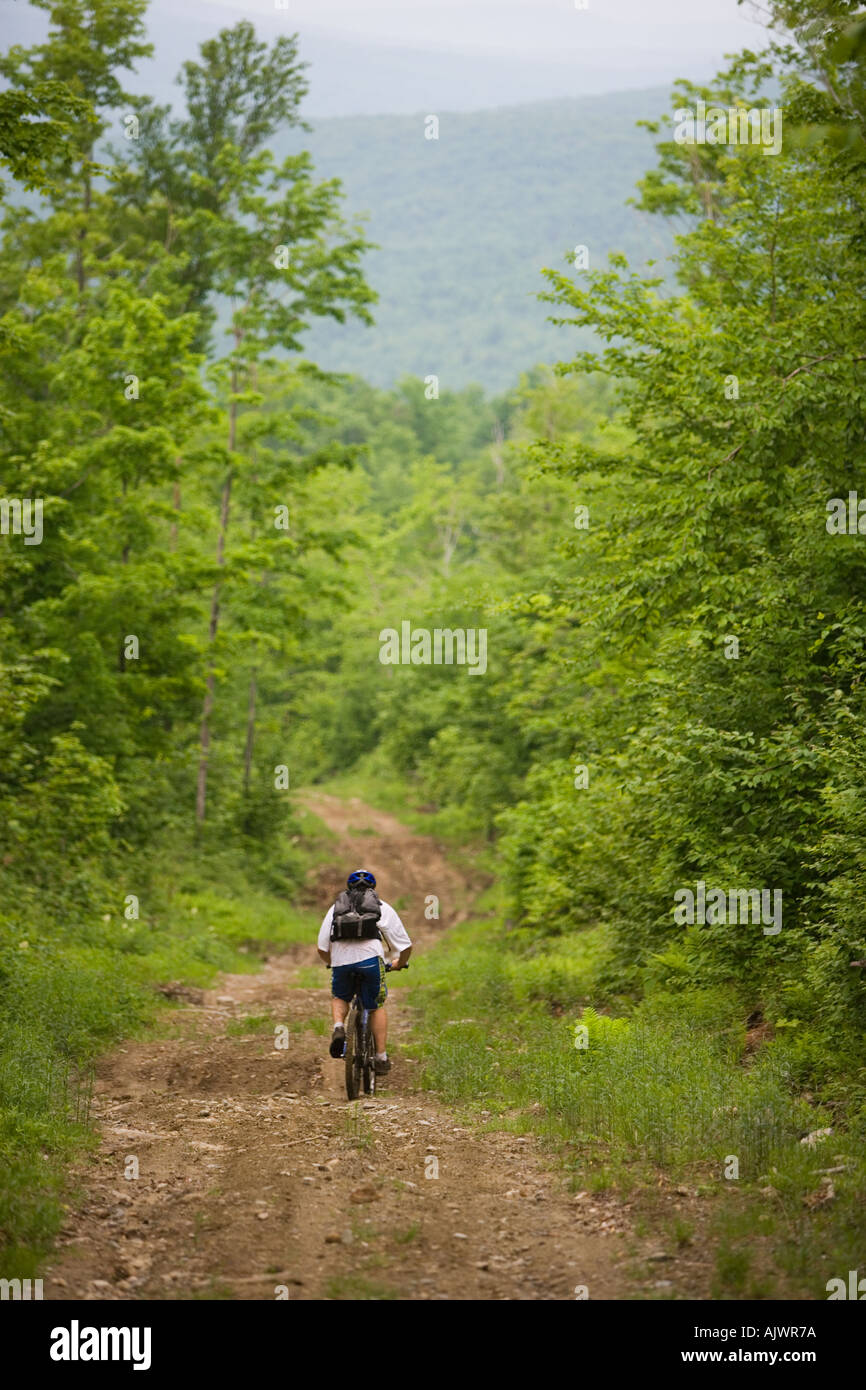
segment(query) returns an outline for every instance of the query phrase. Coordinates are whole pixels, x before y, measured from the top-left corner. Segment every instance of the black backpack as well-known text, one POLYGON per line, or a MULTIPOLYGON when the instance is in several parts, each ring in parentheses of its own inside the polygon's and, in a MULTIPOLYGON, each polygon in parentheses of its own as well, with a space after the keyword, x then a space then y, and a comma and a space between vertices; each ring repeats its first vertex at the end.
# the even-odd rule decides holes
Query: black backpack
POLYGON ((344 890, 340 893, 334 905, 330 939, 334 941, 351 940, 382 939, 378 924, 381 912, 381 902, 374 890, 368 886, 359 885, 353 888, 344 890))

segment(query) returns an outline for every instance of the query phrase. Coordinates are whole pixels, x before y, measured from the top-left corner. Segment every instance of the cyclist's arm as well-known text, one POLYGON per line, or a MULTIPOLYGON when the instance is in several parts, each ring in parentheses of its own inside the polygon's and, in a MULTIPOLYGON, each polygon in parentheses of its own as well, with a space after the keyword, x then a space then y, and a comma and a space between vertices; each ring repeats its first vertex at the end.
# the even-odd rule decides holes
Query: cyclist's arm
POLYGON ((386 904, 383 908, 383 917, 382 928, 388 939, 389 948, 394 954, 392 958, 392 969, 400 969, 405 968, 412 950, 412 943, 399 916, 393 908, 386 904))
POLYGON ((319 932, 317 943, 317 950, 320 958, 326 966, 330 966, 331 962, 330 953, 330 932, 333 914, 333 907, 330 907, 322 922, 319 932))

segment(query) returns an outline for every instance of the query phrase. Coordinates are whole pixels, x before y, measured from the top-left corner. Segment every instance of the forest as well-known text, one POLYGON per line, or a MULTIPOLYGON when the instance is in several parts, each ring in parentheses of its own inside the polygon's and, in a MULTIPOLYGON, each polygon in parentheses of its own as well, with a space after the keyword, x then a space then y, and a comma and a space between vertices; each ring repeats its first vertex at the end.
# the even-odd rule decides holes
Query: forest
POLYGON ((766 48, 732 56, 711 87, 679 82, 667 110, 643 112, 656 154, 633 193, 672 259, 636 268, 621 252, 564 267, 558 242, 536 287, 536 322, 557 325, 558 361, 513 360, 512 386, 496 395, 431 374, 381 386, 324 369, 306 356, 306 330, 375 323, 380 287, 367 272, 370 237, 335 177, 322 177, 304 146, 303 103, 311 75, 296 37, 263 44, 248 20, 220 30, 182 70, 174 110, 130 93, 127 78, 147 51, 146 0, 31 0, 51 18, 45 43, 0 58, 3 192, 0 298, 0 1273, 35 1275, 63 1224, 68 1167, 88 1144, 93 1063, 112 1045, 153 1025, 165 980, 201 985, 317 928, 302 889, 318 831, 302 797, 306 787, 357 796, 427 831, 485 876, 476 908, 416 966, 411 984, 426 1084, 449 1103, 523 1116, 585 1188, 631 1192, 662 1171, 718 1192, 707 1217, 714 1297, 823 1298, 827 1278, 862 1266, 866 1190, 866 370, 866 22, 848 0, 772 0, 766 48), (782 148, 674 140, 671 113, 696 105, 783 112, 782 148), (486 669, 380 657, 384 630, 484 632, 486 669))

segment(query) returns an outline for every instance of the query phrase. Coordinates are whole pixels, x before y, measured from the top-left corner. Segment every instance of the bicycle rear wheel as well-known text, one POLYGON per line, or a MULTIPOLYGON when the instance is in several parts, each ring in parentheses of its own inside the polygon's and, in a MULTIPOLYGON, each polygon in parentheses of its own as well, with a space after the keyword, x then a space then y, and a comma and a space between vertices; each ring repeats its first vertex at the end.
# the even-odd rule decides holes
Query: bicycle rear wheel
POLYGON ((354 1002, 349 1011, 346 1021, 346 1045, 344 1057, 345 1065, 345 1080, 347 1095, 350 1100, 356 1099, 360 1091, 360 1078, 362 1058, 359 1045, 361 1041, 360 1034, 360 1016, 354 1002))
POLYGON ((361 1027, 362 1037, 362 1070, 364 1094, 375 1095, 376 1078, 374 1062, 375 1050, 370 1015, 365 1011, 361 1027))

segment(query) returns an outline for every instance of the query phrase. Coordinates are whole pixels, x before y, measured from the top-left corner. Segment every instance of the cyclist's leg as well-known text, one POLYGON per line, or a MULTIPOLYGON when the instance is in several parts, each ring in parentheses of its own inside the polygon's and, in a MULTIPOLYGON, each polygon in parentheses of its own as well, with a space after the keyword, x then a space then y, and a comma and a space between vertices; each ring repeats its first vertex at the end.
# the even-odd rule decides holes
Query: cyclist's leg
POLYGON ((386 1052, 387 1032, 387 1014, 385 1003, 388 992, 385 980, 384 960, 377 956, 368 961, 363 962, 361 971, 362 981, 361 995, 364 1006, 370 1010, 370 1025, 372 1030, 376 1053, 380 1056, 386 1052))
POLYGON ((339 966, 332 968, 332 997, 331 1001, 333 1025, 331 1043, 328 1051, 333 1058, 342 1056, 345 1034, 344 1024, 354 992, 354 975, 352 966, 339 966))
POLYGON ((370 1013, 371 1023, 376 1052, 381 1055, 386 1052, 387 1034, 387 1011, 384 1004, 370 1013))
POLYGON ((334 1023, 344 1023, 353 996, 355 985, 355 968, 352 964, 332 967, 331 976, 331 997, 332 1015, 334 1023))
POLYGON ((378 955, 358 963, 357 967, 359 984, 359 992, 363 1007, 370 1011, 374 1037, 378 1036, 377 1028, 382 1026, 376 1022, 380 1015, 384 1015, 384 1006, 388 991, 385 981, 384 961, 378 955))

